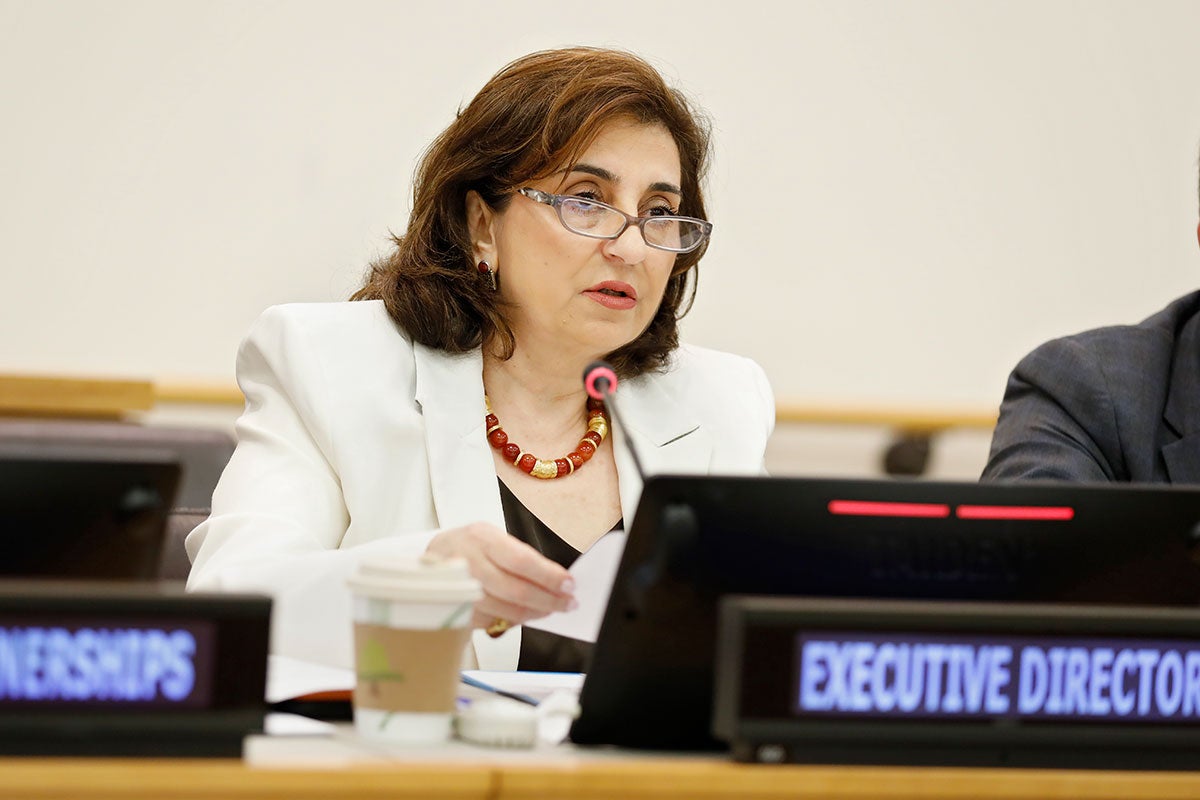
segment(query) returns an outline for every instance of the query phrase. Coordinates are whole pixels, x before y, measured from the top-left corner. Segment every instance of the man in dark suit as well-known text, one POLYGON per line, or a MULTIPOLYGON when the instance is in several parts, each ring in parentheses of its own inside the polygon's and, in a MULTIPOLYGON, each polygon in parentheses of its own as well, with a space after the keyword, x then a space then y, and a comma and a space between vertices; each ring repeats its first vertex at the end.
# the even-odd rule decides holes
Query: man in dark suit
POLYGON ((1178 299, 1138 325, 1105 327, 1046 342, 1024 358, 1010 375, 982 480, 1041 479, 1159 483, 1200 483, 1200 291, 1178 299))

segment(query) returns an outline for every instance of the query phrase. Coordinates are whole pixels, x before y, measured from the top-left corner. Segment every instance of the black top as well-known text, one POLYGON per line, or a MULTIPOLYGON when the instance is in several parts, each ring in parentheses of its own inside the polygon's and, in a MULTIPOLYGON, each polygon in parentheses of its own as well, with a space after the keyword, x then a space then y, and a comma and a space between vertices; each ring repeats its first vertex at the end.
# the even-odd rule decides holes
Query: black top
MULTIPOLYGON (((525 671, 585 672, 591 655, 592 643, 524 626, 517 669, 525 671)), ((506 528, 509 534, 530 545, 546 557, 568 569, 582 553, 561 538, 522 504, 501 479, 500 492, 506 528)), ((619 520, 613 530, 621 529, 623 523, 619 520)))

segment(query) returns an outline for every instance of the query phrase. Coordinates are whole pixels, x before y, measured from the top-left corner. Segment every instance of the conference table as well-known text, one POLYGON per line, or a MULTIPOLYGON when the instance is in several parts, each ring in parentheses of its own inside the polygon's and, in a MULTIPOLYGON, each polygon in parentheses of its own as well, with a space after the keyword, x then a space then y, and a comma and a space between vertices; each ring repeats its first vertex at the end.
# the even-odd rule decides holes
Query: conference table
POLYGON ((374 749, 360 745, 349 732, 343 736, 257 736, 247 739, 244 759, 22 758, 0 758, 0 797, 126 800, 249 800, 253 798, 394 798, 529 800, 533 798, 647 800, 674 798, 730 799, 825 798, 832 800, 959 800, 1032 800, 1039 797, 1079 800, 1179 800, 1200 798, 1200 773, 1069 770, 736 764, 721 755, 648 753, 563 746, 526 750, 492 749, 458 743, 443 750, 415 751, 374 749))

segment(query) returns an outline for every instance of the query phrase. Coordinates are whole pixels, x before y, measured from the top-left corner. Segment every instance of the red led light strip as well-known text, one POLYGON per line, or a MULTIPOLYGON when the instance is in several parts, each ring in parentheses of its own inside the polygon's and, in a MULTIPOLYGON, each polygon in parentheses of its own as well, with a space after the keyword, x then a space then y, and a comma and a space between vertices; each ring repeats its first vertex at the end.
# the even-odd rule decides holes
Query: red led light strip
POLYGON ((833 500, 828 503, 828 510, 832 515, 925 518, 946 518, 950 516, 950 506, 943 504, 934 504, 899 502, 833 500))
POLYGON ((962 519, 985 520, 1028 520, 1067 521, 1074 518, 1075 513, 1072 507, 998 506, 961 505, 956 508, 956 516, 962 519))
MULTIPOLYGON (((944 504, 926 503, 833 500, 828 503, 828 510, 832 515, 910 518, 949 518, 951 506, 944 504)), ((1072 507, 998 506, 972 505, 958 505, 955 510, 955 516, 961 519, 976 520, 1070 521, 1076 513, 1072 507)))

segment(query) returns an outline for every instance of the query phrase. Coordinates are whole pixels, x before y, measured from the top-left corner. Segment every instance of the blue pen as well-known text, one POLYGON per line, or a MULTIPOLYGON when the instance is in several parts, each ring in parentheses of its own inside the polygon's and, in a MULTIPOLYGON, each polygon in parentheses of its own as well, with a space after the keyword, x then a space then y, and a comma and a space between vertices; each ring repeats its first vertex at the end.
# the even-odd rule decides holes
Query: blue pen
POLYGON ((511 692, 497 688, 465 674, 460 674, 461 681, 467 685, 478 689, 534 706, 538 706, 538 701, 529 695, 511 692))

